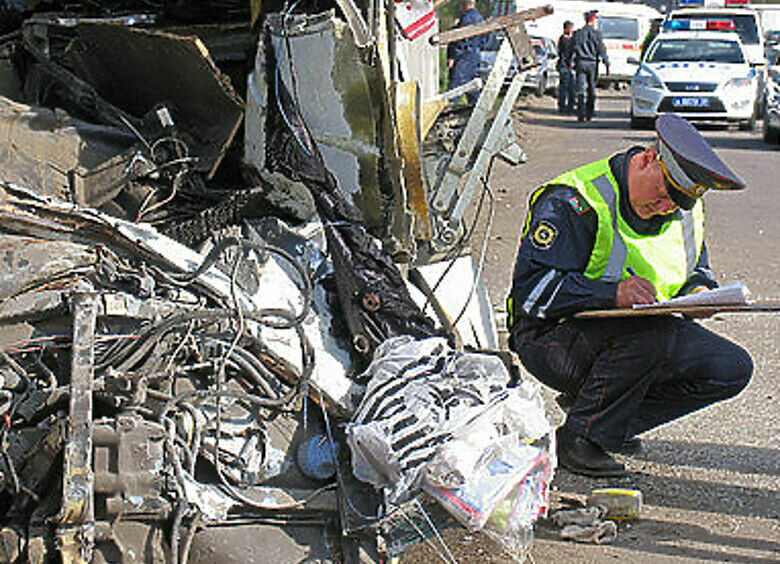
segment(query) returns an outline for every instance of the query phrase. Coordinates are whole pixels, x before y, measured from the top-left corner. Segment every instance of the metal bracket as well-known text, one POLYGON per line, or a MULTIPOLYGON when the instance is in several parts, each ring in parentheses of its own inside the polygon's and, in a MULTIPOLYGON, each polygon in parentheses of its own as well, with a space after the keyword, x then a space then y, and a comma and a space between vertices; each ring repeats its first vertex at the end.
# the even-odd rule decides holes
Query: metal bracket
POLYGON ((92 468, 93 426, 92 392, 94 372, 94 340, 97 312, 97 299, 94 294, 78 293, 73 296, 73 331, 71 351, 70 416, 68 420, 68 436, 64 451, 62 505, 58 516, 57 543, 63 564, 91 563, 95 537, 94 510, 94 476, 92 468))

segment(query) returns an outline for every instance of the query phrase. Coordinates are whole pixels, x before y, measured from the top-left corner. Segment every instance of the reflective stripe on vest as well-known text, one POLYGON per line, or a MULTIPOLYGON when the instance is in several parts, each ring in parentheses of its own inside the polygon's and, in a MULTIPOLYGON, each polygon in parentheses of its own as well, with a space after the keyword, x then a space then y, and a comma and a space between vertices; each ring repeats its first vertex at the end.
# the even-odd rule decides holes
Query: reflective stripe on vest
MULTIPOLYGON (((641 235, 635 232, 620 215, 619 187, 613 175, 607 158, 584 166, 557 177, 532 195, 530 203, 531 208, 548 186, 565 185, 575 189, 591 206, 597 215, 597 230, 592 251, 584 275, 588 278, 611 282, 617 282, 628 277, 627 266, 631 266, 637 274, 649 280, 655 286, 659 300, 665 300, 675 295, 693 272, 703 245, 704 233, 704 215, 701 201, 697 202, 692 211, 678 210, 656 235, 641 235)), ((524 236, 531 225, 528 219, 524 228, 524 236)))
POLYGON ((606 175, 601 175, 591 181, 596 188, 609 209, 613 231, 613 235, 612 246, 604 272, 601 276, 601 280, 608 282, 615 282, 620 281, 626 261, 627 251, 626 245, 620 233, 618 225, 617 192, 606 175))

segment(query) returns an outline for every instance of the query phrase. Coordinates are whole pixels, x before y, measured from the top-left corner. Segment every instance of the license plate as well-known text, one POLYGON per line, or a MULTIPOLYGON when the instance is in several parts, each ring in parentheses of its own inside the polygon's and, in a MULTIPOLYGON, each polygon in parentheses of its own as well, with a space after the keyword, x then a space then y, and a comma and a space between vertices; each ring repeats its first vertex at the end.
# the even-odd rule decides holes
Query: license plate
POLYGON ((711 99, 704 97, 674 97, 671 104, 675 107, 708 107, 711 99))

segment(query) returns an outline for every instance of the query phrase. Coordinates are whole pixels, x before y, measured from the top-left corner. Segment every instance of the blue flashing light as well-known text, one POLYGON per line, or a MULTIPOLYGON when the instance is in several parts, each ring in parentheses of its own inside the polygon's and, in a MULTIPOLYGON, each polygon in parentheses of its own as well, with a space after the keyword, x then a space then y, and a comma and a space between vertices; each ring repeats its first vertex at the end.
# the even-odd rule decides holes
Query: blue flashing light
POLYGON ((681 6, 703 6, 704 4, 704 0, 679 0, 678 5, 681 6))
POLYGON ((666 30, 677 31, 690 30, 690 20, 682 19, 677 20, 671 20, 664 22, 663 27, 666 30))

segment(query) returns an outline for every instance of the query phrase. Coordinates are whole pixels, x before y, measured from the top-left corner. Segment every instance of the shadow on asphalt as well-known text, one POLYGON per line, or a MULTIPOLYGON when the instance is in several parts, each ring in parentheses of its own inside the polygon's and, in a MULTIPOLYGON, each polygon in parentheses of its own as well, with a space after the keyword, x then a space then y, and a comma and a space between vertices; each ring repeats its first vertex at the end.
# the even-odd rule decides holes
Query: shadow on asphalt
POLYGON ((716 149, 754 150, 763 151, 778 151, 779 145, 771 145, 765 142, 760 137, 752 137, 748 138, 740 137, 732 137, 722 138, 708 138, 709 144, 716 149))
POLYGON ((592 489, 609 486, 642 490, 645 503, 667 507, 674 507, 687 510, 773 519, 780 519, 780 492, 764 488, 728 484, 724 483, 663 475, 649 474, 641 471, 629 472, 625 477, 613 478, 608 481, 571 474, 559 467, 553 483, 560 491, 578 493, 586 496, 592 489))
MULTIPOLYGON (((773 554, 780 554, 780 543, 752 538, 716 534, 703 527, 689 523, 664 521, 645 518, 631 522, 631 529, 627 529, 621 524, 617 541, 612 546, 623 548, 634 549, 639 553, 647 553, 669 557, 681 557, 706 561, 726 562, 730 561, 748 564, 770 564, 778 562, 774 557, 749 556, 745 554, 744 550, 758 551, 773 554), (682 541, 686 546, 673 544, 682 541), (711 550, 701 545, 713 546, 711 550), (689 546, 695 542, 697 546, 689 546), (743 549, 738 551, 730 549, 743 549)), ((535 537, 553 540, 560 540, 557 529, 546 521, 541 521, 535 530, 535 537)))
POLYGON ((691 442, 660 440, 643 440, 645 447, 642 452, 635 454, 633 458, 649 462, 665 464, 673 466, 684 466, 714 469, 749 474, 762 474, 770 476, 780 476, 780 467, 777 462, 780 458, 780 450, 767 448, 736 445, 724 445, 712 443, 691 442))

